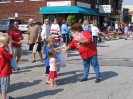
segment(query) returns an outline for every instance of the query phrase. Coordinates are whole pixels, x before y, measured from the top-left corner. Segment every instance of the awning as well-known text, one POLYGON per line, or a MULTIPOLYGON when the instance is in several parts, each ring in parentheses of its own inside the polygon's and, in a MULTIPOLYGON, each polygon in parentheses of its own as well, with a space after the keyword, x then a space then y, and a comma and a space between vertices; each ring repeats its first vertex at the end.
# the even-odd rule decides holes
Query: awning
POLYGON ((39 13, 42 14, 56 14, 69 13, 80 13, 93 15, 97 15, 97 14, 93 9, 80 7, 76 6, 43 6, 42 8, 41 6, 39 13))

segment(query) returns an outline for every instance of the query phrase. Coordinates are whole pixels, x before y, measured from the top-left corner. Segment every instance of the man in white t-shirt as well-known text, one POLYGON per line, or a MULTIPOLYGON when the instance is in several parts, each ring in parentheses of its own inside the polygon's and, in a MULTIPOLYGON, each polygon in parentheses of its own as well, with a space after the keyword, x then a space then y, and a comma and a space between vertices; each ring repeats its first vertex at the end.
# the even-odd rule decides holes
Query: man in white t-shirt
POLYGON ((45 52, 46 40, 46 39, 50 34, 50 28, 49 23, 49 19, 45 19, 44 22, 43 27, 42 25, 41 29, 42 27, 41 38, 44 42, 43 53, 45 52))
POLYGON ((97 23, 95 22, 92 27, 91 29, 93 40, 93 41, 97 47, 97 39, 99 31, 98 26, 97 28, 97 23))

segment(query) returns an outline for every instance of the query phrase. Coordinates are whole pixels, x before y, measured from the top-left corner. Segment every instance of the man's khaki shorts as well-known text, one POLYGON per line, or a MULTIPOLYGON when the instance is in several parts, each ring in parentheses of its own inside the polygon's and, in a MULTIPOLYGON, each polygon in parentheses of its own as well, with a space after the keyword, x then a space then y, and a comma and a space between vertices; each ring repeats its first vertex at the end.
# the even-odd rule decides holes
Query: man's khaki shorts
POLYGON ((13 49, 14 57, 18 56, 19 57, 23 56, 22 55, 22 48, 21 47, 17 48, 12 47, 14 48, 13 49))

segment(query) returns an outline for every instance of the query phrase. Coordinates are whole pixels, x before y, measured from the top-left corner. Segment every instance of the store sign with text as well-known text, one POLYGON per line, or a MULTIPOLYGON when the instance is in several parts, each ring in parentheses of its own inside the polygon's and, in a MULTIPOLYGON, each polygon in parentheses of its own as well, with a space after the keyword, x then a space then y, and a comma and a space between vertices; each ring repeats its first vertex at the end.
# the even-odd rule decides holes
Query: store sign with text
POLYGON ((111 5, 99 5, 99 13, 111 13, 111 5))
POLYGON ((133 15, 133 11, 129 11, 129 14, 132 15, 133 15))
POLYGON ((47 2, 47 6, 71 6, 71 1, 56 1, 54 2, 47 2))
POLYGON ((81 2, 77 2, 77 6, 78 6, 86 8, 91 8, 91 4, 89 4, 81 2))

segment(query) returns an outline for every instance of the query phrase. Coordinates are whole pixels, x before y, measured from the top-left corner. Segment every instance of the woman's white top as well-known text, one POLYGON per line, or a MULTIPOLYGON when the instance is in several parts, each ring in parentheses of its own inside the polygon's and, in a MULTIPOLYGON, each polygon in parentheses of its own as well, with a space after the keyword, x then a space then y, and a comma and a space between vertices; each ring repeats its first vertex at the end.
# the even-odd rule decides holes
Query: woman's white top
POLYGON ((118 29, 118 24, 115 24, 115 29, 118 29))
POLYGON ((92 35, 93 36, 98 36, 99 31, 98 27, 94 26, 93 25, 91 29, 92 35))
POLYGON ((50 32, 50 26, 45 24, 43 24, 42 29, 41 35, 42 39, 43 40, 47 38, 49 36, 50 32))

